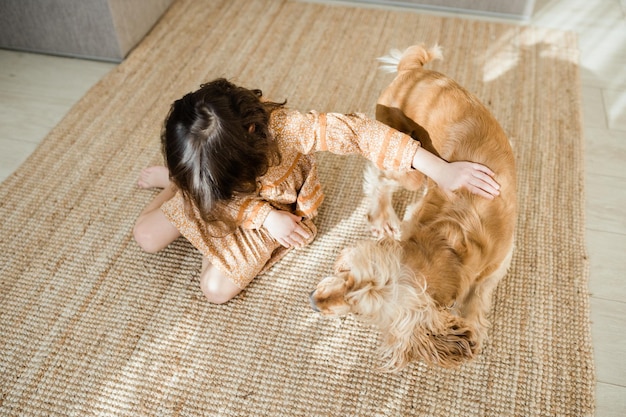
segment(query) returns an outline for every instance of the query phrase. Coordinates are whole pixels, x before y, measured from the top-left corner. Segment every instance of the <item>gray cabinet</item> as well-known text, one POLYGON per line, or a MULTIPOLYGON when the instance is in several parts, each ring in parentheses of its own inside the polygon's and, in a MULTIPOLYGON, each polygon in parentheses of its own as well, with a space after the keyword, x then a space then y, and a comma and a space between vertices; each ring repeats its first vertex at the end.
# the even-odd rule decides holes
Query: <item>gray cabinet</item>
POLYGON ((0 48, 13 49, 111 61, 121 61, 126 55, 146 34, 174 0, 0 0, 0 48))

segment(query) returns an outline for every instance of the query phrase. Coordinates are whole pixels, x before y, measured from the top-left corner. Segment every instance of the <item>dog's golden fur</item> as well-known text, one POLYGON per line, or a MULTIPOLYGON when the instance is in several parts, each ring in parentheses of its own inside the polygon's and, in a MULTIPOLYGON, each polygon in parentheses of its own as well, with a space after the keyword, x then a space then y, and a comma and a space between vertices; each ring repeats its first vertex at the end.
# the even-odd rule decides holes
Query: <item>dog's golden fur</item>
POLYGON ((397 76, 380 96, 377 105, 377 119, 411 135, 426 148, 448 161, 467 160, 481 163, 491 168, 500 187, 500 195, 492 201, 461 190, 448 194, 418 172, 382 172, 372 167, 366 172, 365 191, 370 201, 368 217, 373 233, 380 239, 361 242, 351 248, 344 249, 337 262, 335 275, 322 280, 311 295, 312 307, 326 315, 336 316, 354 313, 364 321, 378 326, 382 335, 381 352, 384 370, 399 370, 417 358, 446 367, 454 367, 474 357, 479 351, 489 325, 487 318, 493 291, 508 269, 512 255, 516 210, 516 180, 514 156, 505 133, 493 116, 481 102, 458 84, 440 73, 424 69, 423 65, 442 56, 439 49, 415 45, 396 58, 397 76), (392 193, 400 187, 423 191, 420 199, 409 207, 401 223, 392 206, 392 193))

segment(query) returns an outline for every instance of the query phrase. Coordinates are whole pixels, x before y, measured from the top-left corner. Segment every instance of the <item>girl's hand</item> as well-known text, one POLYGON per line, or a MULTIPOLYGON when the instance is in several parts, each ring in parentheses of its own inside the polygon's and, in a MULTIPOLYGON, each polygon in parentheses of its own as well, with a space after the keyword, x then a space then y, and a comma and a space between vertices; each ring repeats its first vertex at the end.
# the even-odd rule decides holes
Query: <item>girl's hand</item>
POLYGON ((464 161, 455 161, 457 162, 448 163, 445 172, 437 182, 440 187, 449 192, 462 188, 466 188, 473 193, 489 199, 492 199, 499 195, 499 184, 493 179, 494 173, 484 165, 476 163, 464 161))
POLYGON ((277 240, 281 245, 288 248, 292 246, 300 247, 304 245, 309 237, 309 233, 304 229, 300 223, 303 218, 286 211, 278 210, 271 210, 263 224, 273 238, 277 240))

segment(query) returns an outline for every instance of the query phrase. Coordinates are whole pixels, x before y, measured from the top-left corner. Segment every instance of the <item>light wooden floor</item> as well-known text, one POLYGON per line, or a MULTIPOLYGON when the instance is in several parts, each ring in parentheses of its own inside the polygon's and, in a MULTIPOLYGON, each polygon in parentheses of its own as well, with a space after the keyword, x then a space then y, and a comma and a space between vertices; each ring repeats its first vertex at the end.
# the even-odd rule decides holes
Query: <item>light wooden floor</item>
MULTIPOLYGON (((579 34, 581 72, 586 151, 587 245, 590 256, 590 281, 592 328, 597 374, 597 417, 626 416, 626 208, 626 72, 626 0, 536 0, 534 16, 528 24, 574 31, 579 34)), ((91 86, 113 68, 115 64, 0 50, 0 180, 6 178, 25 160, 47 133, 91 86)), ((469 14, 468 18, 482 18, 469 14)))

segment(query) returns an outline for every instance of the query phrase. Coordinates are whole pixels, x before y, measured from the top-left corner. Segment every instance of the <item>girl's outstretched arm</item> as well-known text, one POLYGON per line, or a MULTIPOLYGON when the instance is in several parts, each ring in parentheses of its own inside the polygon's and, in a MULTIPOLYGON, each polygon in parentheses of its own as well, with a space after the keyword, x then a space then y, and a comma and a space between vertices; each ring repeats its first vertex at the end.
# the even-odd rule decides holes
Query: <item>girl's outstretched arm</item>
POLYGON ((409 136, 363 114, 318 113, 314 111, 304 114, 294 110, 283 110, 273 114, 276 131, 285 138, 293 146, 297 146, 299 152, 306 154, 319 151, 328 151, 338 154, 360 154, 376 164, 379 169, 401 171, 415 168, 431 178, 448 193, 461 188, 465 188, 476 194, 492 199, 499 194, 499 186, 493 178, 493 172, 488 168, 480 164, 464 161, 449 163, 420 147, 420 143, 409 136))
POLYGON ((462 161, 448 162, 431 153, 425 149, 420 147, 417 150, 413 159, 412 166, 432 179, 447 192, 451 192, 464 187, 473 193, 489 199, 492 199, 499 195, 499 185, 493 178, 494 174, 489 168, 481 164, 467 161, 462 161))

